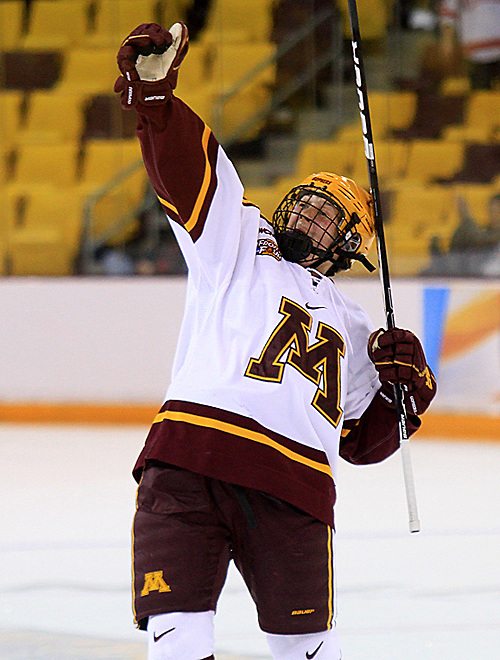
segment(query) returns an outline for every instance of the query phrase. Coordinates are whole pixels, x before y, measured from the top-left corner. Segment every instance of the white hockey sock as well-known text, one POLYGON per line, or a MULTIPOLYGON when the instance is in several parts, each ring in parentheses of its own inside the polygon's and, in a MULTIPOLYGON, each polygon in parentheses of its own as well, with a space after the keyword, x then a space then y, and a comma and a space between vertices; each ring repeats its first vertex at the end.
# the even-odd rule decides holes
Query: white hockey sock
POLYGON ((150 616, 148 622, 148 660, 200 660, 210 657, 214 652, 214 612, 209 610, 204 612, 176 612, 150 616))
POLYGON ((304 660, 304 658, 319 660, 340 660, 341 654, 337 632, 334 628, 320 633, 288 635, 267 634, 268 644, 272 654, 273 660, 304 660))

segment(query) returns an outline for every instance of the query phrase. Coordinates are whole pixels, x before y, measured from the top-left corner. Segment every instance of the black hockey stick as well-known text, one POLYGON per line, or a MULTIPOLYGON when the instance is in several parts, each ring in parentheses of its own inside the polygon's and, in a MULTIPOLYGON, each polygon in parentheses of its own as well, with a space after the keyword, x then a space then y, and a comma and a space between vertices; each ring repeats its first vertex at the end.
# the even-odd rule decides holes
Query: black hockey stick
MULTIPOLYGON (((374 216, 377 241, 379 269, 383 291, 387 329, 395 328, 395 322, 387 253, 385 239, 378 181, 366 83, 356 0, 348 0, 349 13, 351 26, 353 59, 365 154, 367 161, 369 179, 374 208, 374 216)), ((416 532, 420 531, 409 443, 406 414, 404 404, 404 393, 401 384, 394 384, 394 392, 399 428, 399 434, 409 519, 410 532, 416 532)))

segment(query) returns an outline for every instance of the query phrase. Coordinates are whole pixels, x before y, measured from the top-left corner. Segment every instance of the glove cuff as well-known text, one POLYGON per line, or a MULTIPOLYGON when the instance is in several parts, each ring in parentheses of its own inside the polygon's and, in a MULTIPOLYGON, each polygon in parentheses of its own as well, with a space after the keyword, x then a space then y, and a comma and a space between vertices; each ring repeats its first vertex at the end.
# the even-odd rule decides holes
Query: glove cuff
MULTIPOLYGON (((403 389, 405 410, 409 414, 420 416, 427 410, 436 393, 436 389, 435 380, 432 380, 432 387, 425 386, 418 389, 408 390, 403 389)), ((378 393, 388 407, 395 409, 396 405, 395 401, 394 388, 392 384, 385 382, 382 385, 378 393)))
MULTIPOLYGON (((132 109, 140 104, 146 106, 156 106, 165 104, 171 100, 173 89, 176 84, 172 85, 171 78, 174 77, 170 75, 162 80, 156 82, 132 81, 128 81, 121 75, 115 83, 114 90, 117 93, 121 93, 121 102, 124 109, 132 109)), ((177 72, 175 72, 175 78, 177 78, 177 72)))

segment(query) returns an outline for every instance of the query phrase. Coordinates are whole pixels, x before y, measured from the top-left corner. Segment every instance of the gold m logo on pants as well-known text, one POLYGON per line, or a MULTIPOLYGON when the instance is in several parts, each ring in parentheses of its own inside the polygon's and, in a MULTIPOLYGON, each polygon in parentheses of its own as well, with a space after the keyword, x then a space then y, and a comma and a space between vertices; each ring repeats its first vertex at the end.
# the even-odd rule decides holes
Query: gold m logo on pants
POLYGON ((171 590, 170 586, 164 581, 163 576, 163 571, 153 571, 145 574, 144 586, 141 592, 141 597, 149 595, 150 591, 166 592, 170 592, 171 590))

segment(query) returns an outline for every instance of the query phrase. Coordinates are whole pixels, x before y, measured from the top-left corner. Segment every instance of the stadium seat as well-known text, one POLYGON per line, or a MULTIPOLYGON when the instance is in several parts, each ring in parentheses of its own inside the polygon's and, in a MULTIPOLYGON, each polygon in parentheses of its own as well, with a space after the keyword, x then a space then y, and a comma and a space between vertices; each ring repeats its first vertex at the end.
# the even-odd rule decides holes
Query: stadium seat
POLYGON ((459 75, 455 76, 451 76, 447 77, 442 81, 440 90, 443 95, 449 95, 466 94, 470 92, 470 80, 468 76, 464 75, 459 75))
POLYGON ((19 46, 24 49, 37 50, 58 50, 72 47, 81 42, 85 36, 88 21, 87 17, 90 0, 35 0, 32 4, 30 11, 29 28, 27 34, 20 39, 19 46))
POLYGON ((258 205, 262 214, 271 222, 273 214, 278 205, 293 185, 296 185, 300 182, 296 180, 290 185, 289 181, 284 179, 270 186, 249 187, 245 189, 245 199, 252 203, 258 205))
MULTIPOLYGON (((375 153, 376 165, 379 182, 383 185, 390 186, 396 182, 400 182, 404 177, 408 161, 409 153, 409 142, 401 140, 380 140, 375 143, 375 153)), ((351 176, 358 184, 368 188, 369 185, 368 169, 366 156, 363 148, 356 149, 351 176)))
MULTIPOLYGON (((370 91, 369 96, 369 107, 373 136, 377 140, 390 137, 391 131, 407 129, 411 125, 415 115, 417 101, 416 94, 410 91, 370 91)), ((339 130, 337 139, 343 141, 355 141, 361 139, 362 134, 360 121, 358 117, 355 122, 347 125, 339 130)))
POLYGON ((424 185, 426 186, 406 186, 394 194, 394 199, 390 216, 386 220, 385 231, 388 250, 390 255, 390 264, 392 272, 402 277, 407 276, 417 276, 429 265, 431 256, 430 249, 431 242, 436 237, 445 249, 456 224, 456 211, 454 207, 451 191, 445 187, 424 185))
POLYGON ((47 227, 49 228, 23 229, 16 232, 10 237, 9 248, 9 274, 16 276, 30 275, 49 276, 65 276, 73 274, 74 252, 70 246, 66 245, 59 230, 55 227, 47 227))
POLYGON ((8 253, 9 275, 72 275, 74 261, 78 250, 81 228, 81 207, 71 188, 65 190, 49 184, 49 185, 23 189, 20 193, 9 187, 7 192, 14 207, 12 222, 9 228, 7 246, 8 253))
POLYGON ((387 232, 396 250, 401 251, 420 252, 424 247, 426 251, 431 237, 435 235, 445 237, 449 237, 455 222, 456 216, 452 193, 448 188, 437 186, 412 186, 408 185, 395 193, 389 221, 387 225, 387 232), (413 249, 410 245, 413 240, 413 249))
POLYGON ((85 144, 82 169, 80 178, 81 182, 86 183, 102 185, 106 184, 116 175, 125 168, 142 159, 139 141, 135 138, 124 140, 104 140, 94 139, 88 140, 85 144))
POLYGON ((21 92, 14 90, 2 90, 0 93, 0 151, 12 147, 15 143, 20 124, 21 116, 21 111, 23 96, 21 92))
POLYGON ((250 2, 236 2, 232 0, 215 0, 211 6, 206 27, 201 38, 209 42, 252 42, 267 41, 271 38, 272 22, 272 0, 254 0, 250 2))
MULTIPOLYGON (((362 36, 363 40, 379 40, 385 37, 388 24, 390 19, 391 3, 384 2, 384 0, 358 0, 358 12, 360 25, 362 26, 362 36)), ((338 5, 342 15, 344 37, 350 40, 351 34, 348 6, 348 0, 340 0, 338 5)))
MULTIPOLYGON (((107 191, 96 200, 82 194, 81 199, 83 203, 92 201, 91 205, 87 207, 90 211, 91 223, 90 230, 93 237, 103 239, 110 245, 119 245, 130 238, 136 232, 138 225, 137 211, 143 200, 146 187, 146 176, 144 170, 137 170, 124 181, 112 189, 107 191)), ((80 192, 85 193, 85 189, 81 187, 80 192)))
POLYGON ((0 0, 0 51, 12 50, 18 47, 21 35, 25 2, 24 0, 0 0))
POLYGON ((488 207, 490 198, 496 194, 500 194, 500 185, 492 184, 464 184, 460 185, 456 185, 452 188, 455 199, 462 198, 466 204, 467 210, 473 220, 479 224, 485 224, 489 221, 488 214, 488 207))
POLYGON ((23 217, 22 228, 29 230, 52 228, 57 229, 66 245, 71 246, 75 249, 79 241, 81 230, 82 207, 80 201, 71 187, 63 189, 56 186, 48 185, 37 187, 31 191, 27 190, 26 201, 23 217))
POLYGON ((21 187, 29 185, 51 184, 63 187, 74 185, 76 180, 78 153, 78 146, 76 142, 65 142, 54 144, 41 144, 29 143, 20 145, 17 151, 17 160, 13 182, 21 187))
POLYGON ((405 184, 412 182, 430 182, 437 179, 446 179, 451 177, 462 168, 464 153, 464 146, 461 142, 440 140, 439 141, 429 140, 417 140, 411 142, 407 169, 405 175, 405 184))
MULTIPOLYGON (((80 183, 77 189, 77 193, 83 204, 92 200, 88 198, 101 190, 102 194, 99 199, 92 203, 92 232, 96 235, 101 235, 109 229, 117 220, 131 215, 140 204, 143 198, 146 184, 146 173, 142 164, 139 141, 135 138, 128 140, 89 140, 85 148, 80 183), (109 185, 116 176, 135 164, 139 165, 123 181, 109 189, 109 185)), ((127 224, 124 231, 118 232, 114 238, 115 242, 120 242, 128 235, 135 225, 127 224)))
POLYGON ((0 206, 2 210, 2 222, 0 222, 0 242, 7 253, 8 245, 8 241, 11 231, 15 229, 18 223, 20 208, 18 196, 15 192, 11 191, 8 186, 2 185, 0 188, 0 206))
POLYGON ((215 119, 213 115, 213 105, 217 95, 217 88, 212 84, 213 70, 209 49, 206 44, 198 42, 190 45, 188 53, 183 63, 179 74, 178 85, 175 93, 205 121, 215 131, 215 119))
POLYGON ((476 91, 470 96, 467 112, 467 124, 474 125, 486 124, 491 127, 498 129, 500 125, 500 91, 483 91, 476 91))
POLYGON ((446 139, 451 140, 462 140, 472 142, 481 142, 500 141, 500 91, 491 91, 482 90, 471 93, 468 101, 465 119, 463 125, 448 127, 444 134, 446 139))
POLYGON ((224 105, 221 116, 222 120, 221 125, 218 125, 216 120, 214 130, 217 136, 221 141, 250 140, 257 137, 260 129, 264 126, 264 119, 256 120, 257 116, 265 109, 269 102, 270 98, 270 90, 257 82, 244 88, 224 105))
MULTIPOLYGON (((117 48, 121 42, 134 28, 143 23, 156 22, 157 16, 155 10, 157 3, 153 0, 98 0, 94 28, 87 36, 85 40, 86 45, 117 48)), ((168 23, 167 28, 176 20, 168 21, 170 12, 165 15, 168 23)))
POLYGON ((357 144, 344 143, 340 143, 336 141, 307 141, 302 146, 299 153, 297 161, 297 178, 301 180, 315 172, 328 171, 349 177, 351 176, 357 152, 363 153, 363 146, 360 140, 357 144))
MULTIPOLYGON (((213 44, 209 57, 213 58, 212 80, 221 92, 226 92, 243 79, 247 74, 273 56, 276 51, 276 46, 272 43, 263 41, 248 43, 232 43, 220 42, 213 44)), ((257 74, 253 81, 261 84, 272 85, 274 81, 276 68, 275 63, 271 63, 264 69, 257 74)))
POLYGON ((197 42, 190 44, 188 52, 182 64, 179 74, 178 85, 176 93, 182 98, 184 91, 197 91, 200 87, 205 86, 211 82, 212 74, 209 50, 205 44, 197 42))
POLYGON ((79 140, 83 130, 84 114, 84 100, 80 94, 70 93, 60 93, 56 91, 43 91, 34 91, 30 95, 26 118, 23 128, 18 133, 17 139, 18 143, 37 142, 59 142, 69 140, 79 140))
POLYGON ((89 49, 84 47, 73 48, 66 52, 63 69, 59 83, 55 86, 54 90, 59 92, 79 94, 83 96, 89 96, 102 93, 107 94, 112 93, 114 83, 119 74, 116 59, 116 43, 114 47, 89 49))
MULTIPOLYGON (((258 43, 224 43, 212 44, 209 48, 209 57, 213 58, 211 82, 205 89, 210 89, 214 100, 214 120, 211 125, 218 138, 223 141, 230 136, 247 120, 265 108, 270 100, 276 71, 275 63, 270 63, 249 80, 239 87, 245 76, 255 70, 275 53, 275 44, 260 42, 258 43), (224 102, 223 95, 237 89, 239 90, 224 102)), ((237 137, 248 139, 254 136, 261 124, 254 124, 246 131, 237 137)))

